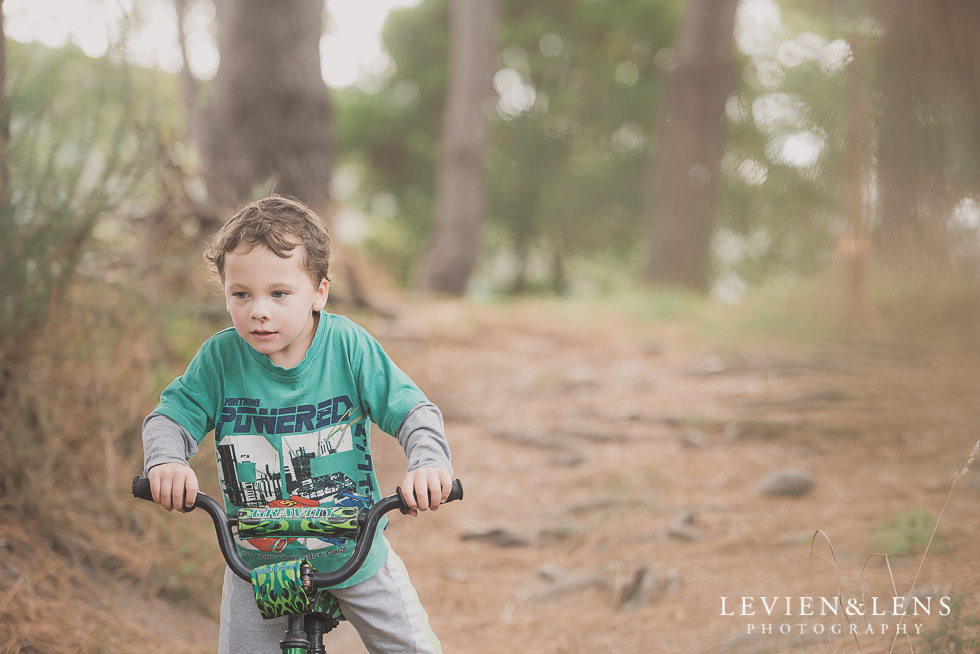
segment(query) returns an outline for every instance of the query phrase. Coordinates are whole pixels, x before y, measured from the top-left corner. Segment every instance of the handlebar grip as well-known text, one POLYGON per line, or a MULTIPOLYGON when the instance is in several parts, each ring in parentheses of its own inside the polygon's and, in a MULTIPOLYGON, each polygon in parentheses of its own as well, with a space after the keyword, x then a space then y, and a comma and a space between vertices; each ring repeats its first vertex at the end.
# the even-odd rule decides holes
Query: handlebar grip
MULTIPOLYGON (((154 500, 148 479, 137 476, 133 478, 132 487, 132 493, 135 498, 153 502, 154 500)), ((184 512, 189 512, 196 508, 196 504, 190 507, 186 507, 186 497, 185 495, 184 512)))
MULTIPOLYGON (((445 503, 463 499, 463 489, 461 481, 458 479, 454 479, 450 493, 445 503)), ((409 510, 405 502, 401 487, 397 487, 396 490, 398 496, 402 501, 402 505, 399 510, 403 514, 408 514, 409 510)))
POLYGON ((150 487, 150 483, 148 479, 137 476, 133 478, 132 487, 132 493, 135 498, 154 502, 150 487))
POLYGON ((454 479, 451 491, 446 501, 447 503, 452 501, 461 500, 463 499, 463 487, 461 481, 458 479, 454 479))

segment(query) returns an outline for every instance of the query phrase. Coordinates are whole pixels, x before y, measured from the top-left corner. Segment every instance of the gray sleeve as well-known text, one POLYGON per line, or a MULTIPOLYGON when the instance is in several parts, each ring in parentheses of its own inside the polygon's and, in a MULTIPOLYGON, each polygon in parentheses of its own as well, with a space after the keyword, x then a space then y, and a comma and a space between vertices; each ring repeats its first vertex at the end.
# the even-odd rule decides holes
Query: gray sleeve
POLYGON ((144 476, 152 467, 165 463, 175 462, 187 465, 187 461, 198 451, 198 444, 188 431, 178 423, 166 416, 158 413, 151 413, 143 422, 142 435, 144 454, 144 476))
POLYGON ((452 473, 451 454, 445 434, 443 417, 438 408, 430 402, 421 402, 411 409, 396 432, 395 437, 404 450, 408 459, 408 472, 423 467, 441 467, 452 473))

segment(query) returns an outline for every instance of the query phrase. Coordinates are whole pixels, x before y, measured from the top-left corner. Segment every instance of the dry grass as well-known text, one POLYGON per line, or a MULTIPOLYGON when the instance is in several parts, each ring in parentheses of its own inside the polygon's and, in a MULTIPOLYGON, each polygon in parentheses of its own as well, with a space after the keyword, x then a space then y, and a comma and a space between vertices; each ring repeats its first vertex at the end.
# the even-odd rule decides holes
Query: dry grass
POLYGON ((137 647, 146 651, 202 652, 185 636, 145 617, 155 613, 189 624, 188 633, 198 632, 202 623, 211 623, 200 611, 213 605, 213 597, 183 603, 193 609, 186 617, 162 598, 193 597, 212 584, 220 571, 215 558, 188 551, 188 544, 203 535, 189 533, 188 525, 175 525, 150 507, 136 507, 128 495, 129 481, 142 469, 141 422, 159 390, 153 371, 160 366, 159 331, 128 316, 128 308, 79 302, 62 309, 59 322, 49 325, 31 362, 0 395, 3 433, 9 448, 0 461, 0 651, 4 654, 18 652, 112 652, 137 647))

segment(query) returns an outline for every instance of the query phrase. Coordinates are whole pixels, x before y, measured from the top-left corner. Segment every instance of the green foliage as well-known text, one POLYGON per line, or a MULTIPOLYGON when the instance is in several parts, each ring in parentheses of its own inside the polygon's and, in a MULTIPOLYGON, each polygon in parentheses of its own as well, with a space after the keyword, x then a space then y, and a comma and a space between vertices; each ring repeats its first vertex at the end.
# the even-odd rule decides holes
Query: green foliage
MULTIPOLYGON (((485 109, 493 124, 488 163, 490 175, 488 230, 474 287, 479 292, 573 292, 603 276, 602 266, 624 267, 632 278, 640 279, 649 239, 647 213, 649 166, 657 150, 666 73, 674 66, 673 49, 686 4, 669 0, 635 0, 615 3, 548 0, 536 3, 501 0, 497 90, 485 109)), ((849 227, 841 197, 846 184, 862 182, 844 178, 850 43, 860 38, 868 81, 865 128, 872 146, 865 165, 874 168, 882 85, 881 32, 868 2, 780 0, 777 4, 741 3, 745 11, 735 32, 738 50, 737 93, 728 103, 729 142, 723 161, 714 243, 715 268, 719 277, 752 287, 778 275, 809 276, 825 272, 838 258, 838 243, 849 227), (772 12, 762 28, 757 25, 760 13, 772 12)), ((405 281, 433 225, 436 167, 448 68, 448 0, 423 0, 419 5, 392 13, 383 36, 397 67, 392 76, 337 93, 336 131, 342 144, 338 159, 364 182, 358 196, 347 199, 369 215, 369 251, 405 281)), ((979 248, 974 215, 951 219, 957 202, 976 195, 978 158, 967 126, 932 99, 925 98, 920 112, 921 180, 920 194, 929 223, 939 225, 945 246, 964 272, 975 271, 979 248)), ((883 221, 873 192, 874 170, 868 168, 864 188, 869 228, 883 221)), ((944 81, 936 62, 923 59, 944 81)))
POLYGON ((527 279, 527 263, 536 250, 547 252, 555 262, 546 280, 554 291, 563 291, 565 270, 573 260, 604 254, 626 254, 645 243, 645 191, 650 154, 657 130, 664 72, 655 64, 657 53, 672 45, 680 16, 674 3, 646 1, 613 6, 603 3, 544 2, 529 7, 524 3, 503 3, 509 13, 502 41, 501 68, 534 93, 534 105, 521 107, 510 96, 518 93, 504 89, 496 108, 490 210, 492 219, 508 237, 504 246, 516 256, 517 266, 513 290, 524 290, 533 279, 527 279))
MULTIPOLYGON (((594 256, 642 248, 645 221, 644 192, 649 153, 656 134, 663 73, 655 63, 655 55, 672 43, 682 8, 667 0, 639 0, 626 4, 551 1, 532 4, 503 0, 501 16, 498 96, 486 109, 493 122, 490 170, 489 227, 495 235, 484 248, 485 259, 508 258, 514 262, 508 279, 483 280, 495 290, 565 289, 567 270, 594 256), (530 264, 541 256, 552 262, 543 269, 530 264)), ((336 126, 342 147, 338 157, 365 181, 360 203, 368 212, 373 232, 368 247, 403 280, 429 237, 434 215, 434 178, 448 70, 448 3, 444 0, 424 0, 419 6, 394 12, 385 26, 384 41, 398 68, 381 89, 346 89, 337 94, 336 126), (391 194, 398 204, 395 216, 378 216, 369 209, 378 194, 391 194)))
MULTIPOLYGON (((884 551, 891 556, 904 556, 924 552, 935 527, 935 522, 927 512, 923 510, 908 512, 898 510, 892 518, 881 523, 876 533, 876 537, 884 551)), ((936 535, 929 550, 935 554, 940 554, 946 550, 940 534, 936 535)))
MULTIPOLYGON (((158 162, 159 148, 151 98, 139 100, 130 69, 113 62, 108 56, 95 62, 71 46, 57 51, 11 46, 10 71, 7 90, 11 136, 7 153, 10 180, 0 207, 0 274, 9 287, 0 306, 0 353, 8 367, 11 361, 29 356, 33 341, 47 323, 54 318, 67 289, 78 273, 92 268, 90 244, 97 236, 97 228, 142 192, 147 172, 158 162)), ((112 229, 102 234, 111 239, 112 229)))
MULTIPOLYGON (((494 123, 488 163, 490 172, 489 223, 478 289, 567 292, 570 278, 592 277, 598 261, 628 269, 638 279, 647 242, 646 192, 651 157, 656 149, 665 76, 684 9, 683 4, 660 0, 638 0, 628 3, 576 3, 556 0, 532 4, 503 1, 496 104, 486 109, 494 123), (509 280, 500 275, 500 261, 508 261, 509 280)), ((731 104, 731 145, 726 157, 719 209, 719 266, 753 285, 775 272, 812 273, 824 267, 840 232, 840 168, 844 98, 842 69, 830 67, 812 51, 852 32, 867 9, 833 5, 819 10, 791 5, 767 49, 743 58, 740 94, 731 104), (791 136, 812 135, 820 142, 819 158, 805 167, 785 159, 779 144, 791 136), (780 44, 810 48, 809 57, 798 63, 778 56, 780 44), (761 106, 785 104, 784 114, 764 118, 761 106), (732 240, 749 241, 753 246, 727 247, 732 240)), ((352 164, 366 182, 360 203, 367 208, 378 194, 391 193, 398 209, 384 218, 372 215, 370 249, 404 280, 427 239, 432 224, 435 168, 448 66, 448 32, 432 26, 449 25, 446 0, 428 0, 390 16, 383 38, 398 67, 381 91, 348 89, 338 95, 337 125, 343 141, 342 161, 352 164)))
POLYGON ((729 144, 724 161, 723 186, 719 209, 719 225, 727 232, 763 240, 762 246, 719 264, 732 270, 750 284, 779 273, 812 275, 825 269, 843 227, 843 209, 841 205, 843 139, 846 69, 831 56, 835 51, 846 52, 845 40, 856 32, 867 11, 864 6, 835 3, 818 8, 786 2, 780 25, 771 32, 761 31, 750 38, 766 40, 765 47, 755 43, 744 56, 739 94, 728 103, 729 144))

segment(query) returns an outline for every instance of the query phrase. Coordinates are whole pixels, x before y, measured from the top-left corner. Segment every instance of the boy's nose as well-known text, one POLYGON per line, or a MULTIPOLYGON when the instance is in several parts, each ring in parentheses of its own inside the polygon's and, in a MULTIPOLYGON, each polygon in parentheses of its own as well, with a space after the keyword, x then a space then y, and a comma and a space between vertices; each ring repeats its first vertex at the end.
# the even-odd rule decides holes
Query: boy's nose
POLYGON ((268 313, 263 303, 259 302, 253 302, 251 308, 251 317, 254 319, 259 320, 268 319, 268 313))

